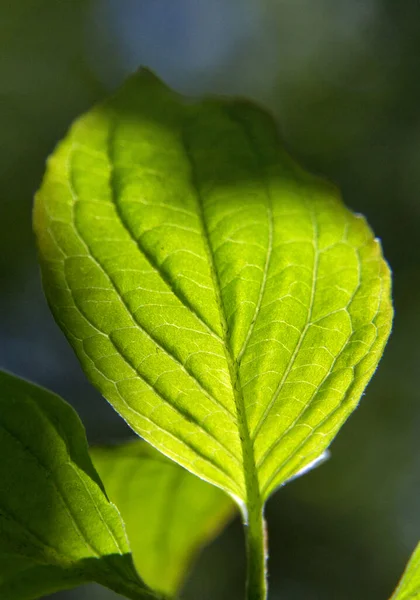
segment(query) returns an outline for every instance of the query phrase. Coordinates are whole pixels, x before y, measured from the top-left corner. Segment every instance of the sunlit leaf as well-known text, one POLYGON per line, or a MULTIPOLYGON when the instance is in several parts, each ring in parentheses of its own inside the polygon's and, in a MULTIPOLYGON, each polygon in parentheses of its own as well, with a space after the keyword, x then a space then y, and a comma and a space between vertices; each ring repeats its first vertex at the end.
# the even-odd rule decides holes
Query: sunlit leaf
POLYGON ((231 500, 217 488, 196 477, 166 458, 145 442, 137 441, 119 447, 97 448, 91 450, 91 456, 111 499, 117 506, 124 520, 135 564, 149 586, 172 596, 179 591, 192 561, 201 547, 215 537, 233 514, 234 506, 231 500))
POLYGON ((323 453, 356 405, 381 356, 391 325, 390 276, 379 245, 363 218, 346 210, 333 187, 301 170, 283 152, 275 124, 265 112, 245 102, 217 100, 195 103, 183 101, 145 70, 130 80, 112 99, 80 119, 52 157, 35 207, 35 223, 46 293, 56 319, 71 342, 89 378, 133 428, 150 443, 189 470, 229 492, 243 507, 261 503, 273 490, 323 453))
POLYGON ((420 544, 419 544, 412 555, 400 582, 391 599, 392 600, 420 600, 420 544))
POLYGON ((5 600, 32 600, 61 589, 70 588, 83 583, 95 581, 135 600, 156 598, 138 577, 133 564, 121 517, 115 507, 109 502, 89 457, 84 429, 73 409, 54 394, 0 371, 0 597, 5 600))

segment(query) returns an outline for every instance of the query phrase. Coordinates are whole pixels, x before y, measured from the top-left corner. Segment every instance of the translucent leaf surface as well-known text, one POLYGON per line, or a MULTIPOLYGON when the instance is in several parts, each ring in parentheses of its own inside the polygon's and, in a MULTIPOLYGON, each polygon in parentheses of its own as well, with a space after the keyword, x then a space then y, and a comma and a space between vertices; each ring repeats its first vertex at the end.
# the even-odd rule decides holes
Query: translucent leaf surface
POLYGON ((398 586, 390 600, 420 600, 420 543, 415 550, 410 560, 398 586))
POLYGON ((173 597, 178 592, 188 572, 191 562, 201 547, 215 537, 233 514, 234 505, 228 496, 215 487, 192 475, 141 440, 117 447, 91 449, 91 456, 111 499, 118 507, 124 520, 135 563, 147 584, 173 597))
POLYGON ((80 119, 52 156, 35 208, 35 224, 47 297, 57 320, 71 342, 89 378, 135 430, 158 449, 188 469, 229 492, 244 508, 267 498, 274 489, 320 455, 354 409, 381 356, 391 325, 390 276, 379 245, 363 218, 346 209, 332 186, 303 172, 283 153, 275 124, 265 112, 245 102, 217 100, 196 103, 184 102, 145 70, 130 80, 112 99, 80 119))
POLYGON ((31 600, 58 590, 93 581, 103 584, 130 598, 139 600, 156 598, 137 576, 132 560, 122 521, 117 510, 108 500, 89 457, 84 430, 74 410, 56 395, 0 371, 0 597, 5 600, 31 600))

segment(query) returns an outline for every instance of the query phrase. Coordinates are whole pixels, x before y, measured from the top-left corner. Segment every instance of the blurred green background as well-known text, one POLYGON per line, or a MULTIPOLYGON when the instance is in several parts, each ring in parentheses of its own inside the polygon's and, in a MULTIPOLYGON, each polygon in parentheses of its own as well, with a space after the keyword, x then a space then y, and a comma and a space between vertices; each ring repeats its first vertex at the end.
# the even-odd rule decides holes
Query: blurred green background
MULTIPOLYGON (((214 93, 239 94, 256 99, 277 115, 286 148, 309 169, 327 176, 339 186, 349 207, 365 214, 381 241, 394 273, 395 322, 393 334, 383 360, 358 409, 332 446, 329 462, 277 492, 267 506, 270 539, 270 600, 387 600, 420 534, 420 385, 420 3, 414 0, 123 0, 0 0, 0 366, 54 389, 75 406, 84 421, 91 443, 114 441, 131 435, 123 423, 86 381, 64 338, 53 323, 41 290, 31 225, 32 198, 42 176, 45 160, 74 117, 115 88, 140 63, 151 67, 171 85, 188 94, 214 93)), ((185 600, 238 600, 243 597, 244 553, 241 526, 237 521, 202 554, 184 592, 185 600)), ((57 600, 110 600, 116 596, 98 587, 92 586, 53 596, 57 600)))

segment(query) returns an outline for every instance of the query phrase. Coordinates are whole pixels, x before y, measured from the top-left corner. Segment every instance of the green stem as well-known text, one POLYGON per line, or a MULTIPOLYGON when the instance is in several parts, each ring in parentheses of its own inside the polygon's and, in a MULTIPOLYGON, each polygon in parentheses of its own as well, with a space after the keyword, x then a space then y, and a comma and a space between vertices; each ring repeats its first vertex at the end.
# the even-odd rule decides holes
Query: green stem
POLYGON ((267 542, 266 529, 262 504, 258 506, 254 505, 249 507, 249 513, 248 524, 245 526, 247 554, 247 585, 246 600, 267 600, 267 572, 266 568, 267 554, 267 542))

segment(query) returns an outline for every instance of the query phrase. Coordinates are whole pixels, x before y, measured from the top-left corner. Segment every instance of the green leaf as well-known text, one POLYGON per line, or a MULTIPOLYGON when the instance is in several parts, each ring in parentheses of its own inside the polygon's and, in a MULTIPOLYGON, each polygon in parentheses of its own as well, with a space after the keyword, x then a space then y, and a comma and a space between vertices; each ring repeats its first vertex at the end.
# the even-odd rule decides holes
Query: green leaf
POLYGON ((70 588, 83 583, 95 581, 135 600, 157 598, 137 576, 133 563, 121 518, 115 507, 108 501, 99 478, 89 457, 83 426, 72 408, 52 393, 5 373, 0 373, 0 597, 9 600, 31 600, 58 590, 70 588))
POLYGON ((91 449, 91 456, 112 501, 118 506, 125 523, 135 564, 149 586, 174 597, 184 582, 192 560, 203 545, 215 537, 233 514, 234 506, 231 500, 217 488, 192 475, 141 440, 117 447, 91 449))
POLYGON ((358 402, 380 358, 391 327, 390 276, 379 245, 363 218, 346 210, 332 186, 304 172, 283 152, 275 124, 265 112, 246 102, 218 100, 186 103, 145 70, 131 79, 114 97, 79 120, 53 155, 35 205, 35 225, 46 294, 57 321, 67 335, 89 377, 135 431, 163 453, 206 480, 226 490, 246 510, 261 504, 277 487, 318 457, 327 447, 358 402))
POLYGON ((419 544, 411 557, 398 586, 390 600, 420 600, 420 544, 419 544))

